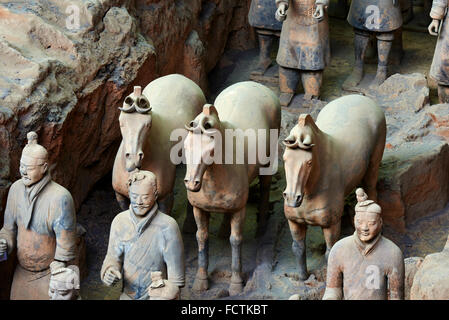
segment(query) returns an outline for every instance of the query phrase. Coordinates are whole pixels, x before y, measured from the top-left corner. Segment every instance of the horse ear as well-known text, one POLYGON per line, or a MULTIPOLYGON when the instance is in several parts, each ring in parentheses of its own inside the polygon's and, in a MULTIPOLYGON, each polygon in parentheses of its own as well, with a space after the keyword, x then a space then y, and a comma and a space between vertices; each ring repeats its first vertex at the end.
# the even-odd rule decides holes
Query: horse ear
POLYGON ((311 114, 301 114, 298 119, 298 124, 301 126, 306 126, 315 123, 313 119, 310 115, 311 114))
POLYGON ((218 112, 214 106, 210 104, 205 104, 203 108, 203 113, 208 116, 215 115, 218 119, 218 112))

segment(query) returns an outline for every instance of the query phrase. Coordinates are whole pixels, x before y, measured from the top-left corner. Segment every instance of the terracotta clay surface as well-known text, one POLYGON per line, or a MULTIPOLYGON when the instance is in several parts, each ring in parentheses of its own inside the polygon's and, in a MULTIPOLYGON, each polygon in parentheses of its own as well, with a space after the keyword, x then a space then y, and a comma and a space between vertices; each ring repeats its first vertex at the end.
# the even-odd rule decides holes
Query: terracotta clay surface
POLYGON ((356 187, 363 183, 371 199, 377 199, 376 187, 379 167, 384 150, 386 135, 386 124, 384 112, 372 99, 361 96, 349 95, 335 100, 324 107, 318 116, 316 123, 310 115, 301 115, 296 126, 291 130, 290 135, 283 141, 287 148, 283 155, 284 160, 287 186, 284 192, 284 212, 289 224, 293 240, 292 248, 299 265, 299 277, 303 280, 307 279, 305 239, 308 225, 319 226, 323 229, 327 249, 326 256, 340 235, 340 226, 345 198, 356 187))
MULTIPOLYGON (((37 134, 31 131, 28 135, 28 143, 23 150, 20 162, 20 172, 23 178, 15 182, 10 188, 5 213, 5 219, 3 227, 0 231, 0 239, 6 242, 8 255, 12 253, 13 249, 17 248, 18 265, 15 270, 11 293, 11 300, 24 299, 44 299, 48 299, 48 291, 51 263, 57 260, 60 267, 76 258, 76 218, 73 200, 69 192, 64 188, 52 180, 48 167, 48 154, 45 148, 37 143, 37 134)), ((2 247, 2 251, 6 248, 2 247)))
POLYGON ((184 248, 181 234, 176 221, 172 218, 158 210, 158 206, 156 202, 158 196, 157 187, 157 178, 153 173, 146 171, 135 171, 130 175, 129 188, 131 203, 129 209, 118 214, 112 222, 107 253, 102 266, 100 275, 103 282, 109 286, 113 285, 123 278, 123 291, 120 299, 126 299, 147 300, 152 279, 151 272, 161 271, 164 277, 178 287, 183 287, 185 283, 184 256, 184 248))
POLYGON ((280 100, 282 106, 288 106, 293 98, 300 80, 302 81, 306 96, 308 100, 319 97, 322 80, 322 71, 330 63, 330 53, 329 30, 327 13, 325 8, 328 4, 328 0, 312 0, 298 1, 276 0, 278 19, 284 19, 277 58, 277 62, 280 67, 279 73, 280 89, 281 93, 280 100))
POLYGON ((439 96, 440 103, 449 103, 449 69, 448 65, 449 57, 449 51, 448 47, 449 41, 449 21, 447 12, 448 6, 448 2, 445 0, 434 0, 431 8, 430 16, 433 20, 429 28, 429 33, 438 37, 437 45, 436 46, 433 61, 430 70, 430 76, 438 82, 439 96))
POLYGON ((410 293, 410 300, 448 300, 449 298, 449 237, 444 249, 440 252, 431 254, 426 256, 415 275, 410 293))
POLYGON ((354 234, 339 241, 332 247, 329 257, 327 270, 326 289, 323 299, 328 300, 340 299, 351 300, 402 300, 404 296, 404 261, 402 253, 399 247, 391 241, 381 235, 382 226, 381 209, 374 201, 369 200, 363 189, 358 189, 356 193, 358 202, 355 209, 354 225, 356 230, 354 234))
POLYGON ((173 204, 173 196, 172 192, 174 184, 176 164, 172 161, 170 156, 172 148, 178 141, 171 141, 171 135, 176 129, 181 130, 181 136, 176 135, 174 139, 180 139, 187 135, 184 125, 199 113, 206 100, 202 91, 194 82, 183 76, 175 74, 159 78, 150 83, 143 91, 140 87, 136 87, 134 92, 124 100, 119 119, 123 139, 119 149, 114 163, 112 183, 121 208, 125 210, 128 205, 128 189, 127 182, 130 172, 137 168, 153 172, 157 176, 160 210, 169 215, 173 204))
POLYGON ((269 129, 279 130, 281 113, 278 99, 270 89, 254 82, 240 82, 226 89, 216 98, 214 106, 210 105, 205 106, 202 113, 192 120, 187 127, 190 131, 185 142, 187 165, 187 171, 185 181, 189 201, 194 208, 194 214, 198 229, 197 234, 199 255, 198 260, 198 268, 193 289, 197 291, 203 291, 208 289, 208 247, 209 220, 211 212, 222 213, 230 217, 231 231, 230 241, 232 248, 232 274, 229 294, 233 295, 241 292, 243 288, 242 267, 241 263, 242 229, 244 225, 249 188, 249 184, 259 175, 261 190, 261 199, 259 209, 259 235, 264 230, 269 208, 268 206, 272 169, 260 167, 269 165, 256 156, 259 148, 265 148, 263 154, 271 155, 271 159, 277 161, 277 156, 273 156, 277 149, 278 131, 273 138, 269 129), (257 139, 263 130, 267 139, 258 144, 256 139, 251 144, 248 137, 242 137, 244 157, 237 160, 242 154, 237 154, 236 138, 224 132, 228 129, 251 130, 257 139), (227 139, 232 139, 232 150, 226 150, 227 139), (261 169, 266 169, 270 173, 261 174, 261 169), (255 162, 248 162, 253 155, 255 162), (274 140, 275 144, 270 144, 270 137, 274 140))

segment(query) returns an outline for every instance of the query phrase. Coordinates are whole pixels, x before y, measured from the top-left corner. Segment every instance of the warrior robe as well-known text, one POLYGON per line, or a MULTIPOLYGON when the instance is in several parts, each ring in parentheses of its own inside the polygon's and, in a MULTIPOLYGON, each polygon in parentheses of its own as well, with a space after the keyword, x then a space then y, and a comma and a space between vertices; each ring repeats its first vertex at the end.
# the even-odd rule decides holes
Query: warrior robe
POLYGON ((328 5, 329 0, 276 0, 277 8, 282 3, 286 4, 288 8, 286 21, 284 21, 281 33, 277 62, 280 66, 288 68, 311 71, 323 70, 330 61, 330 48, 328 18, 326 10, 323 19, 320 21, 312 17, 318 4, 328 5))
POLYGON ((50 275, 50 263, 54 260, 68 262, 76 258, 76 215, 72 195, 63 187, 52 180, 48 172, 40 181, 30 187, 26 187, 21 180, 16 181, 10 188, 6 205, 4 225, 0 232, 0 238, 6 239, 8 247, 8 255, 17 246, 17 252, 18 264, 15 270, 11 291, 11 300, 49 300, 48 292, 50 275))
POLYGON ((355 232, 352 236, 347 237, 337 242, 331 249, 328 260, 326 288, 343 288, 344 300, 387 300, 389 291, 392 299, 403 299, 404 291, 404 260, 401 250, 391 241, 380 234, 369 244, 364 244, 359 238, 355 232))
POLYGON ((252 0, 248 17, 250 25, 255 28, 259 29, 258 32, 262 33, 271 34, 280 32, 282 28, 282 23, 275 19, 275 15, 277 8, 274 0, 252 0))
POLYGON ((152 282, 150 272, 161 271, 163 278, 167 278, 171 282, 181 288, 185 285, 184 250, 182 238, 176 221, 171 217, 159 211, 156 203, 143 219, 139 220, 132 211, 132 208, 117 215, 112 222, 107 254, 103 263, 101 274, 102 280, 107 270, 112 266, 123 274, 123 292, 120 299, 128 299, 145 300, 149 299, 148 291, 152 282))
POLYGON ((394 31, 400 28, 403 22, 402 18, 402 14, 400 6, 400 1, 396 0, 397 4, 393 5, 393 0, 352 0, 347 20, 352 27, 369 32, 378 32, 385 33, 394 31))
POLYGON ((430 72, 430 76, 439 82, 438 83, 449 87, 449 33, 448 6, 448 0, 434 0, 433 2, 432 9, 430 15, 432 19, 440 20, 441 25, 442 23, 441 31, 438 36, 437 44, 435 50, 430 72))

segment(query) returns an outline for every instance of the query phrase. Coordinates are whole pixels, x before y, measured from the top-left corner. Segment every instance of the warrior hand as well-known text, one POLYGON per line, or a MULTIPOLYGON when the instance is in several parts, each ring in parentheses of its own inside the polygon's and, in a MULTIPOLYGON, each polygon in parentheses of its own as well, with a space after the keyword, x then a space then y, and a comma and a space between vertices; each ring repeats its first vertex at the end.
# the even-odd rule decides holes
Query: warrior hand
POLYGON ((116 284, 122 277, 121 273, 117 270, 111 267, 106 271, 102 280, 108 286, 112 286, 116 284))
POLYGON ((324 5, 322 4, 318 4, 316 10, 313 15, 314 18, 318 20, 321 20, 324 16, 324 5))
POLYGON ((8 248, 7 241, 4 239, 0 239, 0 255, 3 255, 6 251, 7 253, 8 248))
POLYGON ((433 19, 433 20, 429 26, 428 29, 429 33, 434 36, 438 36, 438 33, 440 21, 436 19, 433 19))
POLYGON ((278 8, 275 15, 276 20, 283 22, 286 18, 287 5, 285 3, 281 3, 278 8))
POLYGON ((54 260, 50 265, 50 269, 52 274, 57 270, 63 268, 67 267, 66 266, 66 263, 61 261, 54 260))

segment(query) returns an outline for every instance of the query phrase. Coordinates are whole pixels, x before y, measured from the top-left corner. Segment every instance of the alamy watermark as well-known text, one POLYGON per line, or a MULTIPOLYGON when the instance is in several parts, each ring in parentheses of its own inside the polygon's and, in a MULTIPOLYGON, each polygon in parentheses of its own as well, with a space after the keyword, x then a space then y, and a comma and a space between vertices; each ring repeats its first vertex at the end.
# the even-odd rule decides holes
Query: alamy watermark
POLYGON ((279 130, 275 129, 248 129, 244 131, 241 129, 225 129, 223 138, 220 131, 216 130, 206 135, 209 139, 205 142, 204 137, 200 130, 190 135, 191 143, 189 147, 189 152, 185 152, 184 146, 186 137, 185 134, 185 129, 175 129, 170 136, 170 141, 174 142, 178 141, 172 148, 170 154, 170 158, 173 164, 177 165, 182 163, 197 165, 203 163, 207 165, 218 164, 248 164, 253 165, 258 164, 261 166, 259 170, 259 175, 272 175, 278 171, 278 144, 279 130), (269 137, 266 136, 269 131, 269 137), (213 142, 213 147, 210 146, 213 142))

